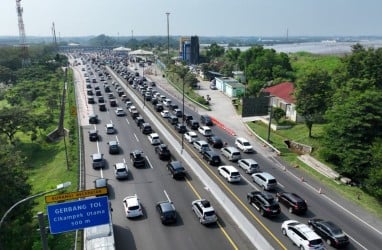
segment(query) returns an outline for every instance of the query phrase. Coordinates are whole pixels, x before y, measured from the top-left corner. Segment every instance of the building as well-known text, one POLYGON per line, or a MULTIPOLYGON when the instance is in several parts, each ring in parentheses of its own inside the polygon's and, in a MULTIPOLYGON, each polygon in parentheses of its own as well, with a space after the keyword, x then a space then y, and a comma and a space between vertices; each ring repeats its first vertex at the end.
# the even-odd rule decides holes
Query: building
POLYGON ((184 61, 189 64, 198 64, 199 62, 199 38, 196 36, 192 36, 190 37, 182 37, 180 38, 179 51, 179 57, 184 61))
POLYGON ((294 89, 294 83, 290 82, 284 82, 264 89, 263 92, 268 92, 271 96, 271 103, 272 107, 276 107, 280 108, 284 110, 286 114, 286 118, 292 121, 297 122, 301 122, 303 121, 303 117, 302 117, 297 114, 294 96, 293 97, 294 89))
POLYGON ((234 98, 243 95, 245 92, 245 86, 235 79, 228 77, 216 77, 216 88, 221 91, 226 95, 232 98, 234 98))

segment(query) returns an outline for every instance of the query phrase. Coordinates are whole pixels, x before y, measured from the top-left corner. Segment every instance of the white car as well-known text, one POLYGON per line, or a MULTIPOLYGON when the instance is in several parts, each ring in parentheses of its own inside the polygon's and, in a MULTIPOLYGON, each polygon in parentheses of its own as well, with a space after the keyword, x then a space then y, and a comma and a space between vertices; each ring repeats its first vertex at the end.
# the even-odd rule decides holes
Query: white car
POLYGON ((129 110, 129 112, 137 111, 136 107, 133 105, 131 105, 128 110, 129 110))
POLYGON ((128 169, 127 164, 122 162, 123 163, 116 163, 114 166, 114 172, 116 179, 127 179, 128 177, 128 169))
POLYGON ((150 133, 152 134, 148 135, 148 138, 152 146, 153 145, 157 145, 161 144, 161 142, 158 134, 156 133, 150 133))
POLYGON ((190 143, 194 143, 193 142, 198 140, 198 137, 196 133, 192 131, 188 131, 190 132, 186 132, 184 135, 185 139, 190 143))
POLYGON ((170 117, 171 114, 170 113, 168 110, 164 110, 161 112, 161 116, 164 118, 166 118, 170 117))
POLYGON ((293 243, 300 249, 308 250, 312 249, 317 250, 325 249, 321 237, 314 232, 308 225, 304 224, 301 223, 295 220, 287 220, 282 223, 281 230, 282 230, 282 234, 290 238, 293 243))
POLYGON ((201 224, 209 224, 214 223, 216 222, 218 218, 217 217, 214 209, 208 200, 204 199, 200 199, 192 202, 192 209, 196 215, 198 217, 201 224))
POLYGON ((241 178, 241 176, 239 172, 235 167, 230 165, 225 165, 227 166, 222 166, 218 167, 218 170, 219 174, 229 182, 240 182, 241 178))
POLYGON ((208 137, 208 136, 212 136, 212 131, 210 127, 206 126, 200 126, 198 129, 199 133, 200 133, 205 136, 208 137))
POLYGON ((130 108, 133 104, 131 101, 127 101, 125 102, 126 108, 130 108))
POLYGON ((236 137, 235 144, 237 148, 238 148, 245 153, 249 153, 253 152, 253 147, 250 143, 249 141, 244 138, 240 137, 238 137, 237 139, 236 137))
POLYGON ((167 100, 166 98, 163 102, 164 106, 168 106, 167 107, 171 105, 172 104, 172 100, 167 98, 167 100))
POLYGON ((122 108, 118 107, 115 111, 116 115, 119 116, 124 116, 127 114, 125 112, 122 108))
POLYGON ((143 216, 143 213, 141 205, 139 200, 136 194, 132 196, 128 196, 123 199, 123 204, 125 211, 126 216, 127 218, 131 218, 136 217, 143 216))
POLYGON ((107 135, 108 134, 113 134, 115 133, 115 129, 113 124, 111 123, 105 125, 107 135))

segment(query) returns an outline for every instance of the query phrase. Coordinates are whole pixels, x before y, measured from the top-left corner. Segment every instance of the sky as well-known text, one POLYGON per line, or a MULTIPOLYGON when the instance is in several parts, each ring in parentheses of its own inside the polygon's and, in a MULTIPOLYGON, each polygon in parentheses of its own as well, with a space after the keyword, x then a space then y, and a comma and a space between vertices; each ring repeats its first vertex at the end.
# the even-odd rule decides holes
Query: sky
MULTIPOLYGON (((169 29, 170 35, 227 36, 286 36, 287 32, 289 36, 382 36, 381 26, 382 22, 382 0, 233 0, 229 1, 225 0, 21 0, 25 30, 27 36, 51 36, 52 24, 54 22, 57 37, 83 36, 104 34, 111 36, 167 36, 167 17, 165 13, 169 11, 169 29)), ((18 36, 18 22, 16 8, 16 0, 0 0, 0 36, 18 36)))

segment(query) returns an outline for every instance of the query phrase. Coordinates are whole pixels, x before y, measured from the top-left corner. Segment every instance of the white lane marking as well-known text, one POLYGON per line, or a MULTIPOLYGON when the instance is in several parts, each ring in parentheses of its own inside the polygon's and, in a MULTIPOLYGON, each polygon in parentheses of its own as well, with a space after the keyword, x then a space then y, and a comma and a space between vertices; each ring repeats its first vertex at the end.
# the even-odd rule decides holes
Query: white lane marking
POLYGON ((119 141, 118 136, 115 136, 117 142, 119 143, 119 141))
POLYGON ((129 124, 130 124, 127 118, 125 119, 128 125, 129 124))
POLYGON ((103 176, 103 169, 101 167, 100 170, 101 178, 105 178, 103 176))
POLYGON ((153 167, 148 157, 149 156, 145 156, 146 159, 151 169, 152 168, 153 170, 153 167))
POLYGON ((134 136, 136 139, 138 143, 139 141, 139 140, 136 134, 134 132, 134 136))
POLYGON ((344 232, 348 237, 362 248, 366 250, 367 250, 367 248, 361 244, 361 243, 357 241, 347 233, 345 232, 344 232))
POLYGON ((283 187, 281 188, 285 189, 285 186, 279 182, 278 183, 277 182, 278 186, 283 187))
POLYGON ((164 193, 168 201, 171 202, 171 200, 169 196, 166 191, 165 189, 164 192, 164 193))
POLYGON ((99 145, 99 141, 97 139, 96 144, 97 148, 97 152, 100 153, 99 145))
POLYGON ((124 159, 123 157, 123 162, 126 163, 125 157, 124 159))
POLYGON ((241 178, 245 180, 247 183, 248 184, 253 188, 258 191, 260 191, 258 187, 253 184, 252 182, 242 175, 241 174, 241 178))

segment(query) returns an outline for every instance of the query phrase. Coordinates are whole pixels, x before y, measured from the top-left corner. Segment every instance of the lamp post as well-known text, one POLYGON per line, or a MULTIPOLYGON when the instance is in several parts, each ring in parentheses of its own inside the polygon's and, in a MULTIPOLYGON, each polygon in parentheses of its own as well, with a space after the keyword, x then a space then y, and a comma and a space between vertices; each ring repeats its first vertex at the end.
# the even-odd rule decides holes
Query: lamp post
MULTIPOLYGON (((182 125, 184 126, 185 119, 184 106, 184 96, 185 98, 184 90, 185 84, 184 77, 186 76, 182 75, 182 125)), ((183 153, 184 145, 184 132, 182 135, 182 151, 183 153)))
POLYGON ((271 127, 271 123, 273 112, 273 108, 272 97, 274 96, 269 96, 269 102, 270 110, 269 117, 268 130, 267 141, 270 142, 270 137, 271 127))
POLYGON ((7 216, 14 208, 22 203, 26 202, 26 201, 34 199, 44 195, 50 193, 63 189, 70 186, 71 184, 71 182, 67 182, 57 185, 57 187, 55 189, 39 193, 25 198, 17 202, 8 209, 4 214, 1 219, 0 224, 0 229, 4 221, 7 216))

